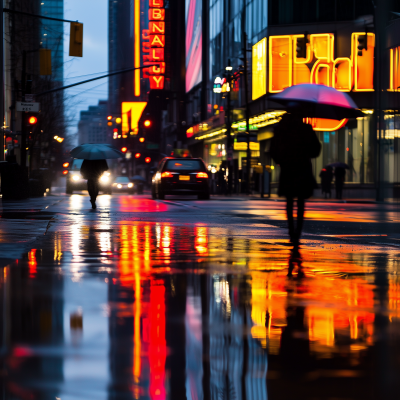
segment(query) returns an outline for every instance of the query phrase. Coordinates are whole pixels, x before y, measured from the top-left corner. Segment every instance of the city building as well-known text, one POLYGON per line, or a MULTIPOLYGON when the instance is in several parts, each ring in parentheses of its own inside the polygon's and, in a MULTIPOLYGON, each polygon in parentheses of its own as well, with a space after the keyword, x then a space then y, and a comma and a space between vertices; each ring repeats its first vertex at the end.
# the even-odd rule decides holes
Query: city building
MULTIPOLYGON (((53 81, 62 83, 64 75, 64 45, 63 47, 64 39, 64 23, 60 21, 41 19, 40 22, 40 44, 41 48, 50 49, 52 53, 51 57, 52 65, 52 77, 53 81)), ((64 0, 45 0, 40 2, 40 13, 42 16, 60 19, 64 19, 64 0)))
POLYGON ((138 68, 137 70, 120 73, 109 77, 109 116, 122 118, 122 127, 116 126, 113 122, 109 127, 109 134, 114 145, 119 148, 127 147, 128 153, 141 154, 139 158, 130 160, 148 170, 163 157, 177 148, 182 148, 186 137, 185 98, 185 60, 184 56, 185 46, 184 42, 185 30, 184 0, 180 0, 172 2, 167 0, 151 0, 113 1, 109 0, 109 72, 138 68), (149 121, 145 126, 144 121, 149 121), (115 131, 121 128, 121 132, 115 131))
POLYGON ((80 120, 78 124, 78 144, 93 143, 107 143, 107 113, 108 103, 104 100, 100 100, 97 106, 89 106, 88 111, 80 111, 80 120))
POLYGON ((389 0, 381 2, 375 12, 372 2, 353 0, 346 1, 328 0, 271 0, 267 2, 259 0, 234 1, 211 0, 207 9, 200 0, 186 1, 186 72, 187 144, 193 155, 203 157, 211 171, 226 170, 226 166, 232 161, 234 191, 246 191, 247 137, 250 143, 252 190, 258 192, 262 190, 261 177, 266 165, 272 166, 272 191, 276 192, 280 166, 275 165, 269 154, 274 124, 278 122, 284 110, 280 105, 272 101, 270 97, 287 87, 301 83, 322 83, 348 93, 364 113, 364 117, 347 121, 310 120, 322 144, 321 154, 313 163, 316 178, 325 165, 338 161, 347 163, 345 193, 346 197, 393 198, 399 181, 398 160, 398 134, 397 97, 399 69, 398 18, 392 11, 399 12, 397 3, 389 0), (249 112, 249 136, 246 132, 246 105, 249 112), (379 116, 385 123, 383 129, 376 131, 379 116), (299 54, 297 48, 303 42, 305 54, 299 54), (376 90, 378 83, 382 90, 376 90))

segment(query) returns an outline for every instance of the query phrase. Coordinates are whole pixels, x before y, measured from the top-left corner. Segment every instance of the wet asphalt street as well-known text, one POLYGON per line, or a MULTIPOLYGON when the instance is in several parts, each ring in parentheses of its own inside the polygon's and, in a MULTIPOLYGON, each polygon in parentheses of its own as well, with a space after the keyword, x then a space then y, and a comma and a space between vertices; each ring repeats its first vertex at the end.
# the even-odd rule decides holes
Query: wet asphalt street
POLYGON ((292 256, 286 235, 284 202, 270 200, 216 197, 209 201, 172 197, 163 201, 151 199, 149 195, 100 195, 97 210, 91 210, 87 194, 69 195, 57 194, 43 198, 0 204, 1 399, 178 399, 199 400, 330 399, 398 399, 400 391, 400 319, 399 209, 396 204, 309 202, 300 258, 292 256))

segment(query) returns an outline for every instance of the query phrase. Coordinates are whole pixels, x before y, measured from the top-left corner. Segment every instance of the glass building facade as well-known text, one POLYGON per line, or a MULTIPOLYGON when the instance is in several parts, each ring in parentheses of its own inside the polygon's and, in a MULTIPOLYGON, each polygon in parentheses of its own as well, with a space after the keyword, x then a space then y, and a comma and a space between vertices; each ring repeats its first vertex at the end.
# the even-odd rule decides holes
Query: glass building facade
MULTIPOLYGON (((364 117, 351 120, 336 129, 314 125, 322 147, 321 155, 313 162, 315 175, 318 183, 320 170, 328 164, 339 161, 349 164, 345 179, 348 197, 375 197, 379 185, 383 184, 386 198, 392 197, 399 178, 399 144, 397 92, 400 82, 400 54, 399 39, 400 25, 395 29, 395 22, 391 22, 392 32, 387 32, 388 44, 384 50, 388 60, 381 64, 382 75, 382 117, 381 132, 376 129, 379 116, 374 108, 376 103, 374 63, 376 38, 373 30, 369 30, 367 47, 361 56, 357 54, 358 38, 366 32, 365 23, 360 25, 359 20, 372 21, 373 9, 372 3, 359 0, 233 0, 210 0, 208 11, 205 15, 208 37, 204 36, 207 52, 204 62, 203 82, 187 93, 188 146, 196 156, 203 157, 213 171, 225 170, 228 159, 227 136, 227 121, 228 99, 230 95, 231 123, 235 180, 240 183, 242 172, 246 167, 246 154, 247 144, 243 142, 246 102, 244 77, 243 73, 245 34, 247 38, 248 105, 250 113, 252 184, 252 189, 256 191, 260 189, 256 166, 273 165, 272 183, 278 183, 279 167, 273 164, 269 152, 274 125, 279 119, 280 106, 270 100, 270 95, 298 83, 322 83, 347 92, 364 112, 364 117), (241 76, 230 86, 230 94, 212 91, 217 83, 227 77, 227 65, 232 66, 233 73, 242 71, 241 76), (302 36, 307 33, 310 58, 307 62, 296 59, 296 36, 302 36), (255 81, 261 84, 255 87, 255 81), (271 38, 278 38, 272 43, 271 38)), ((393 2, 392 9, 397 11, 398 6, 393 2)), ((238 183, 234 190, 243 190, 238 183)))
MULTIPOLYGON (((41 48, 50 49, 52 53, 52 76, 55 82, 63 82, 64 75, 63 71, 64 63, 63 59, 64 55, 64 22, 41 19, 40 36, 40 44, 41 48)), ((64 19, 64 0, 45 0, 40 3, 40 11, 43 16, 61 19, 64 19)))

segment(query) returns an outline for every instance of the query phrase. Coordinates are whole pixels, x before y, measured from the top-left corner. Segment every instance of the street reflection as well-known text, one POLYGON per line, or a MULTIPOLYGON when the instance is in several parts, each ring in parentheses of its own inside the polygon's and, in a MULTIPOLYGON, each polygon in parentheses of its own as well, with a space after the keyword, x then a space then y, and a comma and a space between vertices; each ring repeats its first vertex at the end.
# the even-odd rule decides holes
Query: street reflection
POLYGON ((53 234, 50 244, 31 250, 24 259, 3 269, 1 280, 3 369, 2 378, 8 398, 28 399, 73 398, 71 393, 87 393, 81 398, 138 399, 192 399, 343 398, 336 386, 343 383, 348 390, 348 398, 373 398, 377 390, 388 393, 400 384, 381 376, 400 367, 398 353, 390 355, 388 350, 399 344, 399 307, 400 301, 399 262, 396 252, 355 245, 314 243, 304 247, 298 255, 272 242, 251 240, 235 235, 227 229, 206 226, 124 220, 112 224, 107 217, 99 222, 86 222, 78 216, 69 227, 53 234), (90 356, 85 349, 90 346, 90 329, 108 337, 99 341, 109 347, 97 354, 96 363, 106 366, 109 379, 105 381, 83 369, 78 383, 64 374, 70 347, 75 349, 76 364, 90 356), (104 299, 104 303, 82 308, 83 301, 76 298, 82 299, 88 296, 104 299), (108 330, 95 330, 107 320, 108 330), (64 320, 72 333, 65 336, 64 320), (330 395, 321 389, 330 387, 330 395), (95 385, 96 391, 87 389, 95 385))

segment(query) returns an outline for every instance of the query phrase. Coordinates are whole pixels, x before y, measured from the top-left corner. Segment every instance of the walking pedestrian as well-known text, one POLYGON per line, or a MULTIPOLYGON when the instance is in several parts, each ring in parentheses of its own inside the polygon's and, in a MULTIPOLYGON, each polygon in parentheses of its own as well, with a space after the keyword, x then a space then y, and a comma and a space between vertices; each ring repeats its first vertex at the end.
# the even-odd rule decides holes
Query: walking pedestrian
POLYGON ((281 121, 276 125, 271 145, 271 156, 276 163, 280 165, 279 192, 279 196, 286 196, 286 207, 290 240, 293 245, 294 250, 298 250, 304 219, 305 200, 312 196, 316 183, 312 170, 311 158, 316 158, 319 154, 321 149, 321 145, 311 125, 303 123, 303 119, 301 115, 289 109, 289 113, 284 115, 281 121), (293 213, 295 197, 297 200, 297 223, 296 228, 293 213))
POLYGON ((84 159, 80 171, 81 174, 84 179, 87 179, 87 185, 90 198, 90 201, 92 205, 92 209, 96 209, 96 199, 98 195, 99 191, 99 179, 104 172, 108 170, 108 166, 106 160, 102 159, 98 160, 92 160, 84 159))
POLYGON ((325 200, 329 194, 329 198, 331 198, 331 185, 333 177, 333 168, 330 166, 326 166, 326 167, 322 169, 319 175, 321 179, 321 183, 322 193, 325 194, 325 200))
POLYGON ((338 167, 340 166, 336 167, 334 173, 335 177, 336 197, 336 199, 342 199, 342 195, 346 171, 344 167, 338 167))

